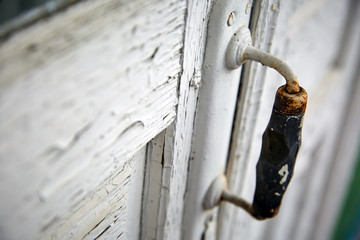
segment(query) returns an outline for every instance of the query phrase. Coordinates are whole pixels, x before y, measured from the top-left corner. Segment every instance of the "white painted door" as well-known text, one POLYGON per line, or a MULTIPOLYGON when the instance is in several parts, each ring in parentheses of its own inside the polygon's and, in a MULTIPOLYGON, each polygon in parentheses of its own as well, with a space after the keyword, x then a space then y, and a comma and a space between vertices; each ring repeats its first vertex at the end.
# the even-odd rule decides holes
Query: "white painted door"
POLYGON ((183 215, 194 119, 201 79, 207 31, 208 18, 213 2, 205 0, 198 1, 168 0, 89 0, 80 2, 54 13, 50 4, 1 27, 0 61, 0 171, 1 211, 0 236, 4 239, 181 239, 183 230, 183 215), (27 24, 49 12, 53 15, 27 24))
POLYGON ((355 121, 359 108, 347 107, 359 90, 358 78, 356 70, 359 65, 359 30, 356 26, 359 19, 359 4, 349 1, 272 1, 265 0, 246 3, 243 10, 240 0, 236 9, 229 8, 223 13, 218 12, 222 4, 229 6, 231 1, 217 1, 210 16, 202 84, 196 116, 184 219, 184 239, 329 239, 341 202, 348 177, 355 159, 357 144, 348 145, 348 141, 339 140, 339 135, 343 138, 358 139, 360 129, 356 124, 351 126, 354 135, 343 134, 345 121, 355 121), (235 19, 246 16, 246 8, 252 8, 249 27, 252 33, 253 45, 282 58, 290 65, 298 76, 300 84, 306 89, 309 95, 308 106, 304 121, 302 149, 299 153, 293 179, 284 198, 280 212, 273 220, 259 221, 251 217, 244 210, 225 202, 211 210, 204 210, 202 205, 207 189, 218 174, 225 173, 228 181, 230 191, 251 202, 255 188, 255 168, 260 152, 262 135, 268 123, 277 88, 285 83, 283 78, 275 71, 266 68, 257 63, 248 63, 243 67, 234 123, 231 114, 234 110, 234 104, 231 99, 233 87, 225 88, 226 77, 217 77, 224 67, 224 55, 217 56, 218 63, 213 58, 213 53, 228 43, 228 39, 212 29, 227 28, 235 32, 237 28, 232 29, 223 21, 234 11, 235 19), (208 75, 208 68, 220 68, 208 75), (344 143, 348 152, 341 151, 344 143), (335 183, 338 191, 331 186, 335 183))
MULTIPOLYGON (((334 192, 331 182, 340 181, 343 185, 337 189, 345 189, 347 176, 338 176, 339 169, 332 166, 347 159, 342 168, 350 170, 355 158, 351 157, 357 150, 356 143, 348 154, 344 153, 334 158, 341 143, 338 138, 342 133, 345 116, 356 110, 344 110, 351 101, 349 96, 355 94, 350 88, 356 89, 359 45, 359 29, 355 26, 359 19, 359 4, 349 1, 340 3, 336 1, 263 1, 263 4, 255 5, 259 13, 252 21, 251 29, 255 45, 284 59, 295 71, 301 84, 309 94, 308 106, 304 121, 302 146, 298 156, 294 176, 286 193, 279 214, 272 220, 257 222, 243 211, 228 204, 222 204, 220 211, 218 239, 237 239, 239 235, 247 239, 330 239, 332 226, 335 222, 337 212, 340 207, 339 201, 344 195, 344 191, 334 192)), ((252 202, 255 186, 255 168, 261 148, 261 138, 269 119, 276 90, 283 82, 282 77, 275 71, 263 67, 256 63, 251 63, 245 68, 242 80, 244 87, 240 94, 227 171, 230 190, 252 202)), ((358 136, 359 128, 353 124, 354 133, 358 136)))
POLYGON ((177 87, 182 68, 181 62, 186 4, 184 1, 143 1, 92 0, 80 2, 15 32, 1 41, 0 50, 0 208, 0 239, 136 239, 140 238, 143 197, 144 172, 147 156, 147 143, 174 122, 178 100, 177 87))
POLYGON ((209 0, 90 0, 82 1, 1 39, 0 52, 0 233, 0 239, 237 239, 327 239, 341 199, 342 193, 332 189, 332 184, 344 190, 359 130, 356 121, 357 106, 346 108, 353 96, 359 96, 359 85, 354 77, 358 62, 360 29, 354 27, 359 19, 359 4, 329 0, 288 1, 270 0, 255 1, 209 0), (251 201, 255 183, 255 166, 261 146, 261 135, 269 118, 276 88, 284 81, 278 74, 256 63, 248 63, 241 69, 231 71, 225 68, 224 57, 228 42, 236 30, 243 25, 250 27, 254 46, 283 58, 297 73, 300 83, 309 92, 309 102, 304 124, 302 149, 298 158, 294 177, 286 194, 279 215, 273 220, 258 222, 227 202, 211 210, 204 210, 202 205, 207 188, 216 176, 225 172, 232 192, 251 201), (352 145, 345 141, 350 136, 352 145))

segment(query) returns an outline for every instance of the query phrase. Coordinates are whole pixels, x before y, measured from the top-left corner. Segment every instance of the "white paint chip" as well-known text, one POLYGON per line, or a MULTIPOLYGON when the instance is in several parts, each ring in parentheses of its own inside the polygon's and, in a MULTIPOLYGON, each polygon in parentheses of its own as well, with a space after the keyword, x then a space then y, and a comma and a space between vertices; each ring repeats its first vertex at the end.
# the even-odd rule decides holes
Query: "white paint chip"
POLYGON ((280 172, 278 172, 281 177, 282 175, 282 178, 279 183, 282 184, 286 181, 289 173, 288 168, 288 164, 286 164, 278 171, 280 172))

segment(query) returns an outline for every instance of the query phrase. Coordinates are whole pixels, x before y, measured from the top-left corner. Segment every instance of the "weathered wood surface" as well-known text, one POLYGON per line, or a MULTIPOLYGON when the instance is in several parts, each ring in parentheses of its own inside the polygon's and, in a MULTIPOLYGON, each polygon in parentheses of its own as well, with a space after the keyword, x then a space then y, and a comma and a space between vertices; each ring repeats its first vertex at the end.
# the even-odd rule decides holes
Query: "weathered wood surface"
MULTIPOLYGON (((338 136, 342 123, 343 115, 347 114, 346 107, 354 72, 356 68, 356 56, 359 51, 359 39, 352 35, 349 45, 351 50, 341 49, 346 52, 338 52, 342 42, 343 31, 346 27, 345 22, 349 2, 327 1, 262 1, 266 3, 272 3, 259 18, 265 25, 264 30, 258 24, 254 30, 253 36, 255 43, 274 54, 282 58, 293 68, 299 79, 300 84, 309 92, 308 110, 305 116, 303 132, 303 143, 298 157, 294 176, 282 204, 279 215, 272 220, 259 222, 248 216, 243 210, 223 204, 222 216, 218 221, 225 222, 221 234, 221 239, 237 239, 239 235, 248 239, 327 239, 331 227, 327 226, 327 231, 320 232, 316 226, 322 226, 319 216, 324 215, 330 209, 340 207, 330 200, 331 196, 327 195, 328 209, 321 207, 325 200, 323 194, 332 187, 327 184, 335 150, 338 143, 338 136), (344 62, 340 65, 334 64, 341 54, 344 62), (279 11, 278 21, 272 21, 272 17, 277 15, 272 11, 279 11), (275 35, 269 40, 268 35, 275 29, 275 35)), ((268 69, 263 81, 255 80, 262 75, 255 63, 250 65, 250 73, 249 86, 255 86, 243 89, 239 104, 237 123, 235 130, 229 165, 227 174, 232 181, 229 186, 235 193, 252 201, 255 185, 255 166, 260 152, 261 138, 269 119, 276 90, 284 81, 278 73, 268 69)), ((349 158, 345 161, 353 161, 349 158)), ((261 4, 262 8, 267 5, 261 4)))
POLYGON ((200 84, 199 96, 197 105, 192 142, 192 148, 190 157, 188 182, 184 212, 183 239, 195 240, 198 239, 216 239, 217 215, 217 208, 206 210, 203 207, 203 203, 206 192, 211 183, 217 176, 225 171, 233 120, 241 73, 240 69, 232 70, 227 69, 224 61, 228 44, 240 26, 247 25, 249 21, 251 10, 251 3, 247 1, 232 1, 221 0, 214 1, 209 18, 205 56, 204 63, 202 70, 202 80, 200 84), (229 21, 229 16, 233 16, 232 21, 229 21))
POLYGON ((179 97, 177 111, 177 115, 174 124, 170 126, 167 130, 165 141, 164 167, 162 195, 165 204, 162 223, 164 227, 163 236, 163 240, 178 240, 183 239, 184 228, 183 221, 183 217, 185 205, 185 195, 187 190, 188 178, 188 165, 191 160, 190 158, 192 146, 193 127, 194 123, 195 113, 197 106, 200 83, 202 75, 201 71, 203 63, 207 35, 206 33, 209 15, 213 1, 203 0, 191 0, 187 2, 187 13, 185 34, 184 41, 183 70, 179 85, 179 97))
MULTIPOLYGON (((255 45, 285 59, 299 76, 300 82, 309 92, 309 107, 305 118, 304 141, 294 174, 278 218, 265 222, 257 222, 242 211, 227 204, 222 204, 219 217, 215 214, 191 225, 183 215, 193 203, 199 205, 210 178, 198 183, 192 177, 188 183, 189 163, 201 170, 207 163, 198 163, 206 154, 202 155, 199 136, 193 135, 194 128, 202 129, 204 122, 200 121, 194 125, 195 113, 212 114, 203 107, 199 108, 198 101, 205 102, 207 95, 199 96, 199 90, 203 83, 202 69, 211 66, 203 66, 208 22, 214 1, 150 0, 121 1, 111 0, 91 0, 82 2, 15 35, 0 45, 0 201, 1 211, 0 239, 164 239, 180 239, 200 232, 207 239, 231 239, 243 238, 254 239, 289 239, 320 238, 328 233, 326 220, 335 213, 324 214, 333 204, 329 202, 318 212, 325 192, 331 197, 331 189, 323 190, 328 178, 327 171, 340 164, 331 160, 332 150, 336 144, 353 72, 358 40, 352 37, 352 50, 347 50, 341 67, 332 64, 338 55, 348 2, 331 1, 256 1, 252 17, 252 32, 255 45), (189 189, 195 182, 201 191, 197 196, 186 199, 189 189)), ((227 173, 231 190, 252 201, 255 179, 255 166, 260 150, 261 135, 268 121, 276 88, 284 82, 276 72, 254 63, 247 65, 244 73, 227 173)), ((210 131, 221 131, 225 126, 217 126, 210 131)), ((200 134, 207 136, 207 130, 200 134)))
POLYGON ((75 239, 113 236, 122 239, 133 239, 138 232, 135 222, 139 220, 140 199, 133 202, 132 198, 138 198, 142 183, 140 179, 143 173, 141 160, 131 160, 133 155, 174 120, 177 101, 177 87, 181 69, 181 51, 183 44, 185 17, 185 1, 154 0, 150 1, 130 1, 100 0, 82 2, 13 36, 0 46, 0 160, 1 217, 0 230, 2 239, 75 239))
MULTIPOLYGON (((315 171, 317 172, 311 172, 311 162, 308 169, 310 169, 307 178, 312 180, 309 185, 305 185, 307 195, 312 197, 306 197, 303 201, 303 212, 300 213, 299 225, 295 234, 296 239, 302 239, 304 236, 310 239, 330 239, 345 197, 349 182, 353 172, 352 167, 356 162, 360 136, 360 126, 358 123, 359 112, 360 108, 358 104, 359 94, 359 72, 360 60, 359 56, 360 48, 360 28, 358 24, 360 20, 360 5, 358 1, 350 1, 343 10, 341 15, 347 17, 342 21, 343 27, 338 30, 341 41, 334 58, 334 62, 327 71, 321 82, 314 93, 314 97, 317 101, 317 105, 321 108, 320 114, 324 111, 322 119, 322 130, 329 135, 323 138, 333 137, 332 142, 327 146, 322 146, 324 149, 316 150, 313 146, 313 151, 319 151, 321 155, 318 160, 314 156, 310 161, 319 161, 315 171), (323 107, 320 105, 323 100, 323 107), (325 99, 321 100, 324 95, 325 99)), ((313 121, 319 121, 316 110, 314 108, 313 121)), ((333 8, 334 15, 336 11, 341 9, 339 5, 335 5, 333 8)), ((313 131, 308 131, 309 138, 313 136, 313 131)), ((339 16, 333 16, 335 21, 339 16)), ((320 143, 323 139, 318 140, 320 143)))
MULTIPOLYGON (((248 170, 251 174, 255 173, 255 168, 249 168, 250 156, 250 148, 253 143, 253 131, 256 125, 256 119, 258 114, 261 101, 261 97, 265 76, 266 68, 255 62, 247 62, 244 68, 242 78, 242 87, 240 91, 237 107, 237 111, 233 129, 232 139, 227 168, 226 173, 228 179, 229 189, 234 193, 244 197, 251 201, 254 188, 254 178, 247 179, 248 170), (251 196, 249 197, 244 194, 247 191, 251 191, 251 196)), ((254 3, 250 29, 252 34, 253 45, 268 52, 271 46, 279 12, 279 1, 275 0, 273 1, 258 1, 254 3)), ((234 207, 229 204, 222 204, 220 210, 218 236, 219 239, 231 239, 251 231, 250 225, 251 221, 243 221, 250 218, 244 211, 234 207)), ((259 144, 259 139, 255 142, 259 144)), ((258 230, 259 234, 262 231, 258 230)))
POLYGON ((142 215, 141 218, 141 239, 158 239, 158 232, 162 225, 162 220, 159 216, 160 208, 161 191, 162 183, 163 161, 163 157, 165 138, 165 131, 163 131, 152 140, 148 144, 146 165, 145 174, 142 215))
MULTIPOLYGON (((157 226, 157 229, 149 229, 143 239, 183 239, 184 228, 183 227, 183 217, 187 179, 192 143, 192 137, 195 113, 202 74, 203 57, 205 49, 208 19, 211 8, 213 2, 204 0, 192 0, 187 2, 187 13, 185 34, 184 38, 183 59, 182 63, 183 69, 179 86, 179 97, 176 120, 166 131, 164 142, 164 153, 161 157, 161 167, 154 161, 152 167, 154 171, 149 179, 158 179, 161 170, 161 189, 159 203, 160 205, 159 212, 153 212, 154 216, 149 218, 158 220, 148 225, 157 226)), ((151 202, 151 197, 144 200, 145 205, 148 204, 148 208, 155 204, 151 202)), ((157 186, 154 187, 158 190, 157 186)))

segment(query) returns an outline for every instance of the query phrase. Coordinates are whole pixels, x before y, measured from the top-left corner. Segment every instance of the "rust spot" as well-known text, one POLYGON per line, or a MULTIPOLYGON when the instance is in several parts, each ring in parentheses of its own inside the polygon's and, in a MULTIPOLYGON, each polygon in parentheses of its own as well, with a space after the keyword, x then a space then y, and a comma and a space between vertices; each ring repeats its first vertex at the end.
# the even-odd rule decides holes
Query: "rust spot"
POLYGON ((279 207, 278 207, 274 209, 269 210, 271 211, 269 212, 273 215, 270 216, 270 218, 274 217, 278 214, 279 210, 279 207))
POLYGON ((228 26, 232 26, 234 22, 234 13, 230 13, 229 18, 228 16, 228 21, 227 22, 228 26))
POLYGON ((248 14, 248 11, 250 7, 250 3, 249 1, 246 5, 245 12, 245 14, 248 14))
POLYGON ((264 220, 269 218, 273 218, 274 217, 278 214, 279 210, 280 207, 276 207, 278 208, 273 208, 269 210, 270 215, 262 216, 260 213, 260 215, 254 212, 254 211, 252 207, 252 212, 250 214, 255 218, 258 220, 264 220))
POLYGON ((300 91, 296 93, 289 93, 287 90, 287 86, 283 84, 277 91, 275 99, 274 108, 275 109, 280 112, 286 115, 297 115, 304 114, 306 109, 307 101, 307 95, 306 90, 300 87, 300 91))
POLYGON ((294 80, 292 81, 288 83, 287 82, 286 88, 287 92, 292 94, 294 93, 298 93, 300 90, 300 86, 297 80, 294 80))

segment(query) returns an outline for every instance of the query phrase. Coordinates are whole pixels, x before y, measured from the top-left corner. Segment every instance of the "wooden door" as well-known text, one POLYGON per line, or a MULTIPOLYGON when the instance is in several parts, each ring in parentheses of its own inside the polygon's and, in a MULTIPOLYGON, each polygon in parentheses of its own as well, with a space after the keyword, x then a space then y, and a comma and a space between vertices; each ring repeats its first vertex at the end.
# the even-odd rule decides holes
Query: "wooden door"
POLYGON ((286 1, 272 0, 250 1, 221 0, 217 1, 199 0, 86 0, 52 11, 43 7, 0 27, 0 218, 0 239, 172 239, 265 239, 327 239, 340 204, 352 164, 351 156, 355 152, 359 130, 356 120, 358 111, 357 102, 360 91, 355 69, 359 68, 359 30, 354 23, 359 22, 359 4, 330 0, 286 1), (242 25, 249 26, 255 46, 283 58, 297 73, 300 83, 309 92, 309 102, 304 124, 302 149, 298 158, 294 177, 286 194, 279 215, 273 220, 258 222, 227 202, 211 210, 205 210, 202 205, 207 188, 216 176, 225 172, 232 192, 251 201, 255 182, 255 166, 261 144, 261 135, 269 118, 276 88, 284 82, 276 72, 251 62, 236 70, 227 70, 223 62, 228 42, 236 30, 242 25))
POLYGON ((182 239, 182 223, 194 120, 201 79, 208 20, 213 2, 205 0, 198 1, 136 0, 95 0, 79 1, 57 0, 55 5, 50 4, 39 8, 3 25, 0 29, 1 38, 0 53, 0 160, 2 164, 0 171, 1 212, 0 239, 182 239))
MULTIPOLYGON (((359 18, 359 5, 353 2, 321 1, 280 1, 262 1, 267 4, 253 5, 260 13, 252 19, 251 29, 255 45, 284 59, 294 70, 298 76, 300 84, 306 89, 309 95, 308 105, 303 128, 303 143, 297 159, 294 177, 286 194, 279 215, 272 220, 261 222, 254 220, 241 210, 227 204, 221 204, 218 233, 219 239, 236 239, 240 235, 248 239, 329 239, 339 206, 339 201, 344 195, 347 176, 339 175, 340 171, 350 171, 351 167, 355 160, 356 144, 349 148, 347 152, 339 153, 340 138, 348 114, 354 117, 351 112, 356 110, 347 106, 351 104, 351 95, 358 91, 358 76, 356 72, 359 62, 359 37, 355 37, 359 30, 355 23, 359 18), (333 184, 337 181, 341 182, 335 189, 333 184), (343 164, 340 170, 338 166, 339 162, 343 164)), ((240 94, 227 170, 226 172, 231 190, 251 201, 255 186, 255 167, 260 151, 262 134, 265 129, 271 112, 276 90, 282 83, 283 79, 277 72, 263 67, 256 63, 249 63, 244 70, 242 81, 244 86, 240 94)), ((352 124, 355 136, 358 136, 359 128, 352 124)))
MULTIPOLYGON (((252 8, 249 26, 255 46, 282 58, 292 67, 298 76, 300 84, 309 92, 308 108, 304 121, 302 149, 299 153, 294 176, 284 199, 279 215, 272 220, 258 221, 249 216, 245 211, 225 202, 215 209, 203 210, 202 205, 207 189, 218 174, 225 173, 228 181, 230 191, 252 202, 255 186, 255 166, 259 156, 262 136, 269 119, 277 88, 285 83, 283 78, 275 71, 266 68, 257 63, 248 63, 243 66, 235 115, 231 130, 227 117, 216 104, 209 99, 217 93, 227 100, 232 93, 231 88, 223 90, 219 83, 206 83, 209 81, 224 81, 224 78, 215 79, 207 75, 208 66, 214 67, 212 60, 214 48, 211 44, 220 35, 212 31, 213 21, 223 21, 216 9, 222 3, 227 4, 232 1, 217 1, 210 16, 207 47, 205 53, 205 64, 203 70, 203 86, 200 90, 198 111, 196 116, 184 219, 184 239, 255 239, 330 239, 332 229, 355 158, 357 144, 351 144, 343 138, 358 139, 359 128, 356 124, 351 126, 353 134, 347 134, 343 126, 355 122, 359 107, 351 107, 352 96, 356 96, 359 88, 357 71, 359 46, 358 29, 355 25, 359 18, 359 5, 353 2, 323 1, 255 1, 248 7, 252 8), (209 84, 220 86, 212 93, 209 89, 209 84), (215 124, 216 114, 219 119, 215 124)), ((241 0, 235 18, 247 13, 241 7, 241 0)), ((229 100, 223 107, 232 112, 234 104, 229 100)), ((228 14, 236 10, 227 9, 228 14)), ((220 45, 229 43, 226 39, 220 45)))
MULTIPOLYGON (((0 239, 140 239, 143 206, 147 201, 142 201, 145 167, 148 157, 147 143, 159 134, 175 120, 178 101, 177 89, 180 75, 184 71, 181 63, 186 6, 185 1, 144 1, 90 0, 71 5, 46 18, 41 15, 44 6, 3 26, 0 53, 0 167, 1 210, 0 239), (40 12, 41 19, 13 32, 6 32, 6 28, 13 26, 40 12)), ((161 163, 163 154, 151 157, 161 163)))

